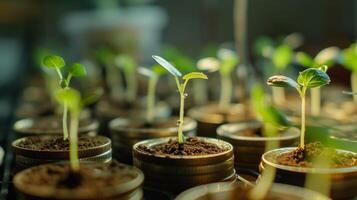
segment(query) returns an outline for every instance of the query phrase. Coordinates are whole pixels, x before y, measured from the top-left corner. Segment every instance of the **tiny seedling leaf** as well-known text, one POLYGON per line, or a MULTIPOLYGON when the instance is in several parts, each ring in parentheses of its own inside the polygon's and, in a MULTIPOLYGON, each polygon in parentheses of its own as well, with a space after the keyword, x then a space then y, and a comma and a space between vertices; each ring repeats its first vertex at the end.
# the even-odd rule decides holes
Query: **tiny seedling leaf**
POLYGON ((208 77, 204 74, 200 72, 193 72, 189 73, 183 76, 184 81, 185 80, 196 79, 208 79, 208 77))
POLYGON ((171 74, 176 77, 180 77, 182 76, 181 72, 180 72, 171 64, 163 58, 159 56, 153 55, 152 58, 168 71, 171 74))
POLYGON ((43 61, 43 65, 49 68, 57 68, 59 69, 65 66, 65 62, 63 58, 59 56, 55 55, 49 55, 51 56, 46 56, 43 61))
POLYGON ((300 90, 300 87, 298 83, 292 79, 288 77, 281 75, 275 75, 269 78, 268 77, 267 83, 269 86, 280 87, 290 87, 294 88, 298 90, 300 90))
POLYGON ((220 63, 216 58, 212 57, 201 58, 197 63, 197 68, 202 71, 214 72, 218 70, 219 70, 220 64, 220 63))
POLYGON ((218 51, 217 56, 219 58, 220 62, 220 68, 219 70, 221 74, 226 75, 230 74, 230 73, 238 63, 238 59, 239 59, 236 53, 229 49, 223 48, 218 51))
POLYGON ((79 77, 84 76, 87 74, 85 67, 81 64, 79 63, 75 63, 73 64, 68 68, 68 72, 73 76, 79 77))
POLYGON ((140 73, 140 74, 148 77, 152 77, 154 74, 151 70, 145 67, 140 66, 139 68, 138 66, 138 73, 140 73))
POLYGON ((72 88, 66 87, 68 88, 61 89, 57 91, 56 96, 57 101, 61 104, 66 104, 70 110, 75 110, 79 109, 80 105, 80 101, 81 97, 80 92, 72 88))
POLYGON ((295 59, 297 63, 298 63, 305 67, 313 66, 314 65, 314 61, 312 57, 311 57, 307 54, 303 52, 297 52, 296 55, 295 59))
POLYGON ((330 79, 326 72, 323 71, 323 70, 316 68, 309 68, 299 73, 299 75, 297 81, 299 84, 305 87, 312 88, 322 86, 328 84, 330 81, 330 79))
POLYGON ((285 44, 278 46, 275 50, 273 54, 272 61, 276 68, 280 70, 284 70, 291 62, 293 57, 293 51, 291 47, 285 44))
POLYGON ((357 69, 357 44, 355 43, 356 44, 352 44, 349 48, 345 49, 342 51, 342 55, 341 60, 344 67, 351 71, 356 71, 357 69))

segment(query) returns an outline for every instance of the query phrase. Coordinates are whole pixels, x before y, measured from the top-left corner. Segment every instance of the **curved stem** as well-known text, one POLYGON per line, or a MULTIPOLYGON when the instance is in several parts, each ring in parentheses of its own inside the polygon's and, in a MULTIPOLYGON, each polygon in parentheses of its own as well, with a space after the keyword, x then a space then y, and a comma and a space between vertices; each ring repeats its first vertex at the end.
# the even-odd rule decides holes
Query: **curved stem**
POLYGON ((157 76, 152 76, 149 80, 147 100, 147 108, 146 119, 148 123, 152 123, 154 119, 155 100, 155 93, 157 81, 158 80, 157 76))
POLYGON ((306 87, 304 87, 302 88, 301 97, 301 126, 300 143, 300 147, 304 149, 305 145, 305 99, 306 87))
POLYGON ((74 171, 78 171, 79 169, 78 147, 78 124, 79 112, 77 111, 75 112, 71 112, 71 116, 70 133, 70 161, 71 169, 74 171))
POLYGON ((63 130, 63 140, 67 140, 68 138, 68 128, 67 123, 68 123, 67 119, 68 113, 68 107, 66 103, 64 103, 63 108, 62 124, 63 130))
POLYGON ((232 81, 230 75, 230 74, 226 75, 221 75, 221 91, 219 103, 219 107, 222 109, 227 108, 231 102, 232 94, 232 81))
POLYGON ((321 106, 321 88, 319 87, 315 88, 312 88, 310 92, 311 96, 311 115, 316 116, 318 116, 320 114, 321 106))

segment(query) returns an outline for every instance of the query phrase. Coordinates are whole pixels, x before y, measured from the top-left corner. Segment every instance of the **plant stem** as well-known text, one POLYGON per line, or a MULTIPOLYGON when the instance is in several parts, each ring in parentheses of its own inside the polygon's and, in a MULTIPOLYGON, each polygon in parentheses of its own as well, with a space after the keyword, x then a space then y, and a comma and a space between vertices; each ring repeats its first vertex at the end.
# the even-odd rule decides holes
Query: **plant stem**
POLYGON ((79 169, 78 147, 78 124, 79 112, 77 111, 73 112, 71 112, 71 116, 70 133, 70 161, 71 169, 74 171, 78 171, 79 169))
POLYGON ((232 82, 230 74, 224 75, 221 74, 221 92, 220 96, 219 105, 220 109, 224 109, 228 107, 231 101, 232 95, 232 82))
POLYGON ((317 88, 312 88, 310 92, 311 96, 311 114, 314 116, 318 116, 320 114, 321 106, 321 88, 319 87, 315 87, 317 88))
POLYGON ((146 118, 147 122, 151 124, 153 122, 154 118, 155 100, 155 91, 158 78, 158 77, 154 75, 149 80, 147 100, 147 109, 146 118))
POLYGON ((68 113, 68 107, 66 103, 64 103, 63 108, 63 116, 62 120, 63 132, 63 140, 67 140, 69 135, 68 132, 68 128, 67 123, 68 123, 67 119, 68 113))
POLYGON ((273 100, 275 105, 283 105, 285 101, 285 92, 284 88, 276 87, 272 87, 272 92, 273 100))
POLYGON ((301 127, 300 142, 300 146, 303 150, 305 146, 305 99, 306 87, 303 87, 300 95, 301 97, 301 127))
MULTIPOLYGON (((352 92, 357 92, 357 71, 353 71, 351 75, 351 82, 352 92)), ((357 96, 355 95, 353 95, 354 102, 357 103, 357 96)))
POLYGON ((178 135, 178 140, 179 144, 182 144, 184 141, 183 128, 184 120, 183 122, 184 118, 184 103, 185 95, 184 93, 180 93, 180 111, 179 118, 178 135))

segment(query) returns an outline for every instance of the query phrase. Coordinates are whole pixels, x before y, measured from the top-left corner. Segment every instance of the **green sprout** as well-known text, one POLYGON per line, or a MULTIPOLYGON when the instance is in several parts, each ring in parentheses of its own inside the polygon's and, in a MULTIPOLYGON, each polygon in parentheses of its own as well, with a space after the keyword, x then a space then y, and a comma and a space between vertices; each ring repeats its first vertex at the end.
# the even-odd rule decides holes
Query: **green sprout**
MULTIPOLYGON (((351 86, 352 92, 356 93, 357 91, 357 43, 353 43, 347 48, 342 51, 341 58, 341 62, 345 68, 351 71, 351 86)), ((357 104, 357 96, 354 96, 354 100, 357 104)))
MULTIPOLYGON (((297 52, 296 55, 296 62, 307 68, 317 68, 323 66, 323 70, 326 72, 328 68, 334 64, 340 50, 336 47, 329 47, 320 51, 314 58, 303 52, 297 52)), ((321 89, 318 87, 311 89, 311 115, 316 116, 320 114, 321 106, 321 89)))
POLYGON ((105 77, 106 85, 108 86, 110 93, 111 98, 115 100, 120 101, 121 99, 121 95, 123 94, 124 90, 122 85, 123 79, 121 74, 119 70, 115 65, 114 61, 115 57, 115 54, 110 50, 106 48, 101 48, 96 51, 96 56, 99 61, 99 62, 103 64, 106 70, 105 77))
POLYGON ((232 71, 238 63, 239 59, 237 55, 234 51, 227 49, 223 48, 218 51, 217 56, 220 63, 219 71, 221 78, 221 90, 219 102, 219 107, 222 109, 227 108, 231 102, 232 98, 232 82, 231 73, 232 71))
POLYGON ((295 81, 288 77, 280 75, 276 75, 268 78, 267 83, 269 86, 278 87, 291 87, 296 89, 300 96, 301 100, 301 127, 300 146, 303 150, 305 146, 304 141, 305 143, 305 95, 308 88, 320 87, 329 83, 330 79, 326 72, 324 70, 317 68, 309 68, 299 73, 297 81, 295 81))
POLYGON ((122 69, 125 76, 126 86, 125 94, 126 100, 126 102, 133 102, 136 100, 138 87, 136 77, 136 70, 137 64, 134 59, 130 56, 125 54, 120 55, 116 56, 115 61, 116 65, 121 69, 122 69))
POLYGON ((82 98, 80 92, 70 87, 66 87, 61 89, 56 92, 56 98, 59 103, 64 106, 67 106, 70 113, 70 119, 69 140, 70 144, 69 148, 70 152, 70 163, 72 171, 78 171, 79 167, 78 146, 78 136, 79 116, 82 109, 86 106, 91 104, 99 99, 102 94, 102 90, 95 90, 89 94, 82 98))
POLYGON ((184 101, 186 96, 185 91, 187 85, 189 80, 194 79, 208 79, 208 78, 205 74, 198 72, 191 72, 187 74, 182 77, 182 74, 179 70, 178 70, 171 64, 160 56, 152 55, 153 59, 157 62, 169 72, 175 79, 176 84, 180 95, 180 111, 178 123, 178 140, 179 144, 183 144, 184 142, 183 128, 184 122, 184 101), (182 83, 179 79, 181 76, 183 81, 182 83))
MULTIPOLYGON (((64 89, 69 87, 72 77, 79 77, 84 76, 86 75, 86 71, 84 67, 84 66, 79 63, 75 63, 65 69, 67 73, 67 77, 65 77, 62 73, 61 69, 65 68, 65 62, 63 58, 59 56, 55 55, 49 55, 51 56, 46 56, 43 60, 43 65, 47 67, 47 68, 54 69, 58 75, 59 79, 60 79, 59 83, 60 87, 64 89)), ((68 112, 68 106, 65 102, 63 105, 63 114, 62 118, 63 132, 63 140, 67 140, 69 135, 68 132, 67 120, 68 112)))
POLYGON ((155 102, 156 86, 160 76, 161 76, 167 73, 166 72, 160 65, 156 64, 151 67, 151 70, 147 68, 143 67, 138 67, 138 72, 145 76, 149 77, 148 89, 147 94, 147 104, 146 121, 149 125, 153 123, 155 114, 154 115, 155 106, 155 102))

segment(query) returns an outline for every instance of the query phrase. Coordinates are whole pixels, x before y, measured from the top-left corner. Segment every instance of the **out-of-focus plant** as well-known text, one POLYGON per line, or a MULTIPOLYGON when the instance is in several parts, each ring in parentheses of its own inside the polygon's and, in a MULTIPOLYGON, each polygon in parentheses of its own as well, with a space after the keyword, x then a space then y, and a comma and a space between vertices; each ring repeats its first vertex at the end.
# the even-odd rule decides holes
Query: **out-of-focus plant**
MULTIPOLYGON (((357 91, 357 43, 352 43, 348 48, 344 49, 341 53, 340 60, 339 60, 342 65, 347 69, 351 71, 351 88, 354 93, 356 93, 357 91)), ((354 96, 354 100, 357 104, 357 96, 354 96)))
POLYGON ((121 54, 115 57, 115 63, 121 70, 122 68, 125 78, 126 84, 125 95, 125 99, 127 103, 134 103, 137 97, 137 91, 138 89, 136 71, 137 73, 137 64, 135 60, 130 56, 126 54, 121 54))
MULTIPOLYGON (((293 54, 294 56, 293 50, 301 45, 303 41, 303 39, 301 35, 297 33, 293 33, 276 42, 270 38, 265 36, 258 38, 254 45, 254 51, 257 57, 262 58, 261 64, 265 73, 271 74, 271 73, 275 74, 286 73, 288 66, 292 63, 293 59, 293 54)), ((285 101, 285 93, 283 88, 272 88, 273 101, 277 105, 282 105, 285 101)))
MULTIPOLYGON (((79 63, 75 63, 69 66, 70 67, 65 67, 65 62, 63 58, 59 56, 55 55, 49 55, 51 56, 46 56, 43 60, 43 65, 47 67, 47 68, 54 69, 56 72, 60 80, 59 83, 60 87, 64 89, 69 88, 72 77, 79 77, 84 76, 86 75, 86 71, 84 67, 79 63), (61 69, 62 69, 65 68, 65 70, 66 74, 62 73, 61 69), (67 75, 66 77, 64 76, 67 75)), ((63 138, 64 140, 68 139, 68 128, 67 124, 68 106, 70 106, 65 103, 63 103, 63 116, 62 120, 63 130, 63 138)))
POLYGON ((178 123, 178 143, 183 145, 184 141, 183 129, 184 121, 184 102, 185 98, 187 95, 185 92, 186 87, 190 79, 207 79, 207 77, 205 74, 198 72, 192 72, 187 74, 182 77, 182 76, 182 73, 178 70, 171 64, 160 56, 155 56, 154 54, 153 59, 157 62, 163 67, 174 77, 178 90, 180 94, 180 111, 178 123), (181 76, 183 80, 180 80, 181 76))
MULTIPOLYGON (((302 52, 297 52, 295 58, 296 62, 303 66, 307 68, 318 68, 322 66, 326 66, 322 68, 327 71, 328 67, 331 67, 335 62, 338 57, 339 51, 340 50, 336 47, 329 47, 322 50, 314 57, 312 57, 306 53, 302 52)), ((321 106, 321 89, 318 87, 310 89, 311 99, 311 113, 314 117, 320 114, 321 106)))
POLYGON ((327 84, 331 81, 329 77, 323 69, 315 68, 309 68, 299 73, 297 80, 297 82, 288 77, 280 75, 276 75, 268 78, 267 83, 269 86, 278 87, 291 87, 296 89, 300 96, 301 100, 301 125, 300 148, 304 149, 305 147, 305 98, 306 92, 308 88, 313 88, 322 86, 327 84))
POLYGON ((156 89, 157 83, 160 77, 161 76, 167 73, 159 64, 155 64, 149 69, 144 67, 140 67, 138 68, 138 72, 148 77, 149 78, 147 94, 147 105, 146 120, 147 124, 151 125, 153 123, 155 114, 154 112, 155 110, 155 99, 156 89))

